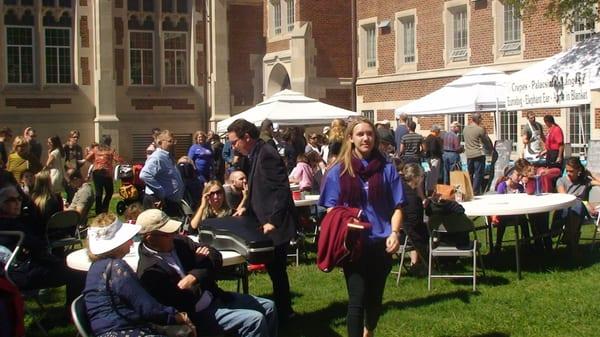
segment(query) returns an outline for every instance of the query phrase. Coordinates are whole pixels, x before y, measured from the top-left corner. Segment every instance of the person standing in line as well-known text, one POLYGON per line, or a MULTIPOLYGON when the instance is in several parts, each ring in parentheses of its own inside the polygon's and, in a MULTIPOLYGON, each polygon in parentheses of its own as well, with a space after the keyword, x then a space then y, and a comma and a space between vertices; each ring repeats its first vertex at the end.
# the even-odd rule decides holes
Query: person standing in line
POLYGON ((458 135, 460 131, 461 126, 459 122, 455 121, 450 124, 450 130, 442 135, 443 143, 443 152, 442 156, 444 165, 444 177, 443 181, 447 186, 450 182, 449 178, 450 172, 456 164, 460 164, 460 155, 464 150, 460 144, 460 140, 458 135))
POLYGON ((304 149, 304 153, 308 153, 312 151, 314 151, 320 154, 320 149, 318 143, 318 135, 315 133, 311 133, 308 138, 308 143, 304 149))
POLYGON ((235 149, 243 155, 247 155, 250 161, 250 173, 248 177, 249 194, 247 206, 247 212, 250 216, 254 216, 262 227, 262 231, 273 240, 275 247, 273 260, 265 265, 273 285, 274 299, 281 321, 285 321, 295 316, 291 303, 290 287, 287 272, 287 250, 290 240, 296 235, 297 221, 296 209, 292 198, 285 164, 274 147, 268 145, 259 138, 259 130, 255 125, 243 119, 238 119, 228 126, 227 130, 229 140, 235 149))
POLYGON ((31 127, 27 127, 24 131, 23 135, 26 140, 29 144, 29 151, 28 156, 29 166, 31 170, 35 173, 39 172, 42 168, 41 159, 42 150, 42 146, 38 140, 37 142, 37 135, 35 129, 31 127))
POLYGON ((346 262, 343 267, 349 299, 346 322, 349 337, 373 337, 380 315, 385 284, 392 267, 392 254, 396 252, 400 244, 399 235, 402 228, 402 212, 401 208, 405 201, 401 180, 394 165, 385 159, 378 149, 379 139, 373 123, 367 119, 362 118, 354 121, 348 126, 340 155, 325 176, 319 205, 329 209, 338 206, 344 206, 362 209, 360 221, 367 221, 372 225, 361 248, 361 253, 358 259, 346 262))
POLYGON ((171 155, 174 151, 174 147, 176 143, 172 132, 168 130, 164 130, 157 136, 157 143, 158 147, 146 161, 140 173, 140 179, 146 184, 143 202, 145 209, 158 208, 162 208, 164 212, 172 216, 180 216, 180 204, 183 197, 185 188, 184 183, 176 164, 171 155))
POLYGON ((464 128, 463 132, 465 143, 465 151, 467 159, 468 171, 473 187, 473 191, 475 195, 481 195, 484 191, 483 181, 484 177, 486 161, 485 148, 491 149, 493 147, 485 129, 481 126, 480 126, 482 118, 480 113, 477 112, 472 114, 470 123, 464 128))
POLYGON ((197 178, 201 181, 202 185, 211 179, 211 175, 213 159, 213 152, 210 143, 207 138, 207 134, 203 131, 195 131, 193 139, 194 144, 191 145, 188 151, 188 157, 193 161, 196 170, 197 178))
POLYGON ((395 137, 396 155, 398 158, 401 156, 400 147, 401 149, 402 137, 405 135, 409 132, 409 130, 407 126, 408 116, 406 113, 402 113, 398 116, 397 121, 397 125, 395 131, 395 137))
POLYGON ((400 158, 404 164, 411 163, 415 163, 419 164, 421 163, 423 147, 423 136, 415 132, 416 128, 416 123, 412 121, 407 121, 408 133, 403 136, 400 147, 400 158))
POLYGON ((427 195, 432 195, 435 189, 439 177, 442 161, 443 145, 443 141, 440 136, 441 127, 435 123, 431 128, 431 133, 426 137, 424 141, 425 157, 429 163, 430 171, 427 173, 426 178, 425 191, 427 195))
POLYGON ((5 168, 7 164, 8 160, 8 152, 5 144, 10 142, 12 138, 12 130, 9 128, 3 128, 1 129, 0 130, 0 168, 5 168))
MULTIPOLYGON (((63 146, 65 154, 65 170, 75 170, 79 175, 81 174, 80 169, 85 162, 83 158, 83 149, 78 143, 80 136, 80 132, 77 130, 70 130, 67 142, 63 146)), ((65 183, 65 189, 67 196, 67 203, 71 202, 76 191, 67 183, 65 183)))
POLYGON ((16 136, 13 141, 12 150, 8 157, 7 168, 5 169, 9 172, 11 172, 17 182, 21 182, 21 176, 23 172, 29 169, 29 162, 27 159, 28 157, 29 145, 23 136, 16 136))
POLYGON ((544 115, 544 122, 548 129, 546 138, 545 151, 542 151, 541 155, 545 154, 546 158, 546 166, 562 168, 562 165, 564 157, 564 137, 562 129, 556 124, 553 115, 544 115))

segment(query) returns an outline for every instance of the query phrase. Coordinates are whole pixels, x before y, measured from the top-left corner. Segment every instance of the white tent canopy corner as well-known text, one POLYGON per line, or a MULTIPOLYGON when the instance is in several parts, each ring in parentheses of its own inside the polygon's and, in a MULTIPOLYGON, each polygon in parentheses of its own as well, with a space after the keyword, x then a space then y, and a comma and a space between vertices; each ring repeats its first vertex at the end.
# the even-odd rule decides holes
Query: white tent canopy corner
POLYGON ((217 132, 222 133, 226 132, 229 125, 234 121, 241 118, 245 119, 258 126, 263 120, 268 119, 283 126, 306 125, 320 125, 329 124, 333 119, 340 118, 344 119, 351 117, 359 116, 359 113, 344 109, 324 103, 291 90, 286 89, 275 94, 266 100, 247 110, 217 123, 217 132))

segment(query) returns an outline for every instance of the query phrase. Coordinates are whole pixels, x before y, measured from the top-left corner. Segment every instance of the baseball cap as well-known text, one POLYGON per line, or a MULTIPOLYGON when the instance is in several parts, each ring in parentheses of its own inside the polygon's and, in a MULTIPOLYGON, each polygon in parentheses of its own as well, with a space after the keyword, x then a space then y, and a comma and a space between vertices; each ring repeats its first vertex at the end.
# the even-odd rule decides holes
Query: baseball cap
POLYGON ((456 126, 459 127, 462 125, 457 121, 453 121, 450 126, 452 127, 456 126))
POLYGON ((172 233, 177 231, 180 227, 182 223, 178 221, 170 219, 169 216, 162 211, 158 209, 148 209, 141 213, 140 213, 135 223, 141 226, 140 234, 148 233, 154 231, 158 231, 166 233, 172 233))

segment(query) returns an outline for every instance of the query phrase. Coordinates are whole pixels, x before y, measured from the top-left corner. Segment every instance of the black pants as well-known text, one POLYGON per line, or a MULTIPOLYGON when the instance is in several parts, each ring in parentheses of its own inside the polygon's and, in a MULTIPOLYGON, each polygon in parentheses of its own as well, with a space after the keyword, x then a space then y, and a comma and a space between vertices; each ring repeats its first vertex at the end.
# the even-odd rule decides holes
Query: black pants
POLYGON ((383 293, 386 281, 392 266, 392 256, 385 251, 385 239, 364 245, 361 257, 356 261, 348 263, 344 266, 344 272, 349 299, 347 314, 347 328, 349 337, 362 337, 365 326, 369 331, 373 331, 377 325, 381 311, 383 293))
POLYGON ((293 311, 291 304, 291 297, 289 281, 287 271, 287 256, 288 242, 275 247, 274 256, 273 260, 270 263, 266 264, 267 271, 271 279, 273 287, 273 299, 277 308, 280 321, 285 321, 293 311))
POLYGON ((549 215, 548 211, 543 213, 529 214, 528 216, 531 222, 531 227, 533 234, 535 238, 535 247, 538 252, 547 251, 545 252, 550 252, 553 250, 552 245, 552 239, 550 234, 549 223, 549 215))
POLYGON ((113 181, 109 173, 104 170, 97 170, 93 172, 93 180, 95 189, 96 215, 108 211, 113 192, 113 181))

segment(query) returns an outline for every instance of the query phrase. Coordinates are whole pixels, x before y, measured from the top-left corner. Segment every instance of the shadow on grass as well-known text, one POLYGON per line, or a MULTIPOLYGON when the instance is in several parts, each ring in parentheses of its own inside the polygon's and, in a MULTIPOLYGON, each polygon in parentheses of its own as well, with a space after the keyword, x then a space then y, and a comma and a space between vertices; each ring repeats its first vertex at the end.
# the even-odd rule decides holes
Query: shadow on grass
POLYGON ((459 290, 451 292, 440 294, 436 294, 424 297, 418 298, 413 299, 405 301, 388 301, 383 304, 382 313, 392 309, 395 310, 399 310, 418 307, 431 305, 450 300, 455 300, 457 299, 464 303, 470 303, 470 296, 479 296, 479 293, 465 290, 459 290))
POLYGON ((279 334, 280 336, 295 337, 313 336, 326 337, 338 337, 342 336, 332 328, 337 324, 345 326, 345 318, 347 306, 347 302, 335 302, 322 309, 312 312, 299 314, 290 322, 281 328, 279 334))
MULTIPOLYGON (((508 334, 504 332, 500 332, 492 331, 494 332, 489 332, 481 334, 479 334, 468 336, 466 337, 510 337, 510 334, 508 334)), ((443 337, 452 337, 454 336, 447 335, 443 337)), ((460 337, 464 337, 464 335, 460 335, 460 337)))

